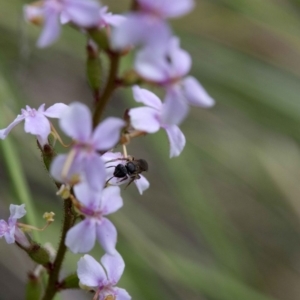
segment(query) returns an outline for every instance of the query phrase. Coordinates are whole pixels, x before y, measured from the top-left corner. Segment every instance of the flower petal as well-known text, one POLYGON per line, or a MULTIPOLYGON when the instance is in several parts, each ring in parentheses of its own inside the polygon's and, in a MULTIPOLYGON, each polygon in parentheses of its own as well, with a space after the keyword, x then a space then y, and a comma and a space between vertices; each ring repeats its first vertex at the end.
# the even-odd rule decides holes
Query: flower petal
POLYGON ((60 118, 62 113, 64 112, 64 110, 68 108, 68 105, 67 105, 63 103, 57 103, 51 106, 45 111, 44 110, 44 115, 51 118, 60 118))
POLYGON ((92 256, 86 254, 82 257, 80 259, 77 264, 77 274, 81 284, 82 284, 89 287, 98 287, 99 283, 105 281, 107 277, 103 268, 92 256))
POLYGON ((112 152, 109 151, 105 152, 101 157, 102 159, 106 164, 108 161, 115 160, 117 161, 111 162, 114 166, 114 164, 118 164, 121 160, 117 160, 115 159, 123 158, 123 155, 119 152, 112 152))
POLYGON ((114 27, 121 26, 122 24, 126 19, 127 18, 121 15, 113 14, 107 14, 104 16, 102 16, 102 22, 104 22, 106 24, 114 27))
POLYGON ((38 136, 39 136, 40 141, 42 141, 43 146, 46 142, 47 144, 48 135, 50 134, 51 130, 50 123, 48 119, 41 113, 37 111, 36 111, 34 115, 35 116, 30 116, 30 115, 25 118, 25 124, 24 128, 25 132, 38 136))
POLYGON ((46 47, 50 45, 57 40, 60 34, 59 14, 57 10, 50 7, 46 7, 44 13, 44 17, 45 21, 44 22, 44 26, 41 34, 37 42, 37 47, 42 48, 46 47))
POLYGON ((17 219, 21 218, 26 214, 25 205, 25 204, 20 205, 16 205, 10 204, 10 219, 17 219))
POLYGON ((66 236, 65 245, 74 253, 85 253, 90 251, 94 246, 96 238, 96 224, 94 220, 92 219, 86 218, 86 219, 77 224, 68 231, 66 236))
POLYGON ((136 55, 135 65, 135 69, 140 76, 149 80, 154 81, 164 86, 168 85, 174 81, 174 79, 178 80, 179 79, 187 74, 191 67, 191 58, 188 52, 180 48, 179 40, 177 37, 173 37, 165 41, 165 48, 157 49, 153 50, 153 47, 146 47, 136 55))
POLYGON ((103 191, 101 205, 101 210, 103 215, 107 215, 115 212, 123 206, 123 201, 120 194, 120 188, 117 186, 112 186, 105 188, 103 191))
POLYGON ((131 297, 125 289, 120 288, 116 287, 115 289, 114 287, 114 290, 116 294, 116 299, 114 300, 128 300, 132 299, 131 297))
POLYGON ((41 104, 38 109, 37 111, 43 113, 45 112, 45 103, 43 104, 41 104))
POLYGON ((153 15, 141 13, 132 13, 125 16, 126 20, 120 24, 122 25, 117 27, 112 31, 111 42, 112 40, 112 47, 115 49, 123 49, 130 46, 135 45, 151 45, 152 49, 156 49, 165 48, 165 41, 168 40, 171 35, 171 31, 167 23, 153 15))
POLYGON ((61 116, 60 122, 60 126, 65 133, 69 136, 78 141, 83 142, 88 142, 91 136, 92 128, 92 122, 91 113, 89 109, 86 105, 76 102, 70 104, 68 109, 64 110, 63 114, 61 116))
POLYGON ((63 25, 68 24, 66 23, 70 22, 70 18, 68 14, 64 11, 62 11, 60 15, 60 23, 63 25))
POLYGON ((96 191, 91 189, 91 187, 86 183, 82 183, 84 184, 78 184, 74 186, 74 190, 76 197, 79 201, 81 203, 87 208, 94 211, 99 208, 101 200, 101 191, 96 191))
POLYGON ((55 180, 59 182, 71 185, 78 184, 86 184, 87 182, 86 177, 84 171, 84 161, 85 157, 81 155, 80 156, 80 152, 76 154, 71 162, 72 157, 72 153, 70 151, 69 154, 59 155, 55 157, 50 167, 50 173, 55 180))
POLYGON ((67 183, 68 183, 66 179, 67 178, 63 178, 62 173, 63 169, 67 159, 68 155, 64 154, 63 154, 56 156, 52 162, 50 168, 50 173, 54 179, 58 181, 58 182, 67 183))
POLYGON ((168 45, 167 55, 170 61, 170 72, 172 75, 172 77, 182 77, 186 75, 189 71, 192 63, 190 54, 186 51, 180 48, 180 43, 179 38, 175 37, 172 37, 169 42, 168 45))
POLYGON ((14 235, 16 227, 14 225, 12 228, 11 226, 7 232, 6 230, 6 234, 5 232, 4 237, 7 243, 10 244, 14 243, 15 242, 15 238, 14 235))
POLYGON ((104 267, 107 273, 107 276, 112 285, 115 285, 120 279, 123 273, 125 268, 125 264, 123 259, 120 254, 116 251, 115 255, 111 255, 105 254, 101 259, 101 263, 104 267))
POLYGON ((93 139, 93 143, 96 149, 99 150, 107 150, 115 146, 119 140, 120 136, 120 130, 125 126, 125 122, 119 118, 109 117, 102 122, 95 128, 92 139, 93 139))
POLYGON ((209 96, 209 95, 199 82, 194 78, 194 77, 190 76, 182 80, 183 93, 184 93, 187 100, 190 105, 198 106, 203 107, 210 107, 214 105, 215 103, 214 99, 209 96))
POLYGON ((145 9, 146 11, 150 11, 149 10, 158 15, 162 18, 169 18, 182 16, 192 10, 194 6, 194 1, 192 0, 163 0, 165 1, 157 0, 139 0, 137 1, 141 7, 141 9, 145 9))
POLYGON ((120 26, 126 19, 127 18, 121 15, 114 15, 110 12, 107 12, 108 8, 109 7, 105 6, 100 9, 100 22, 99 26, 102 27, 109 26, 107 25, 114 26, 120 26))
POLYGON ((164 101, 162 109, 161 118, 162 126, 165 125, 179 125, 184 119, 187 115, 189 110, 189 107, 184 98, 181 92, 182 91, 171 90, 169 89, 166 95, 165 101, 164 101))
POLYGON ((64 13, 66 15, 76 24, 83 27, 89 27, 96 26, 99 20, 99 15, 100 5, 96 1, 88 0, 65 0, 64 13))
POLYGON ((117 252, 115 248, 117 240, 117 231, 115 227, 112 223, 111 221, 106 218, 102 218, 102 222, 96 227, 96 232, 97 238, 102 247, 107 254, 113 255, 117 252))
POLYGON ((18 115, 14 121, 7 127, 4 129, 0 130, 0 139, 5 139, 10 131, 11 131, 13 127, 14 127, 26 118, 22 115, 18 115))
POLYGON ((164 83, 169 81, 171 76, 170 73, 170 63, 167 58, 166 49, 157 49, 153 50, 153 47, 149 46, 150 47, 145 47, 140 51, 136 54, 136 58, 134 63, 134 67, 137 73, 142 77, 148 80, 163 84, 164 83))
POLYGON ((150 107, 140 107, 136 108, 130 109, 128 113, 130 117, 131 123, 131 124, 135 129, 146 132, 151 133, 157 132, 160 128, 160 124, 159 120, 160 118, 160 114, 157 110, 150 107))
POLYGON ((134 182, 140 194, 142 195, 144 191, 148 189, 150 185, 149 181, 142 175, 140 173, 140 178, 136 180, 134 180, 134 182))
POLYGON ((7 231, 8 229, 8 223, 4 220, 2 220, 4 219, 0 220, 0 238, 2 238, 7 231))
POLYGON ((133 92, 133 96, 136 101, 145 104, 145 105, 156 109, 159 111, 161 110, 162 104, 160 99, 153 93, 145 89, 140 88, 140 87, 136 85, 132 87, 133 92))
POLYGON ((166 128, 165 129, 169 139, 170 147, 170 157, 174 157, 179 156, 183 149, 185 145, 186 141, 185 137, 179 127, 175 125, 173 125, 166 128))
POLYGON ((99 155, 95 153, 93 155, 84 160, 83 165, 85 176, 87 182, 93 190, 102 192, 106 179, 106 171, 104 163, 100 155, 99 155))
POLYGON ((59 182, 64 182, 65 180, 65 178, 62 178, 62 170, 67 158, 67 156, 66 154, 56 156, 52 162, 50 168, 50 173, 53 178, 59 182))

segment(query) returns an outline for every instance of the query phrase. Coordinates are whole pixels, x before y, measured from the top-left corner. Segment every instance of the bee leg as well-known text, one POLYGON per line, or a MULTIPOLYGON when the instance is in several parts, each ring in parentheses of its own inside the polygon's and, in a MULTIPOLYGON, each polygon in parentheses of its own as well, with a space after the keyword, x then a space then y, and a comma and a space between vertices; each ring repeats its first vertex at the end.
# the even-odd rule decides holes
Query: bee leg
POLYGON ((107 187, 109 183, 109 181, 113 178, 115 177, 113 176, 107 180, 105 184, 105 187, 107 187))
POLYGON ((125 187, 124 189, 126 189, 135 179, 135 177, 131 177, 131 179, 125 187))
POLYGON ((128 158, 115 158, 117 159, 113 159, 105 162, 105 164, 108 163, 122 160, 125 161, 123 160, 128 161, 128 158))
POLYGON ((119 181, 117 182, 119 183, 124 181, 128 179, 128 176, 126 176, 119 181))

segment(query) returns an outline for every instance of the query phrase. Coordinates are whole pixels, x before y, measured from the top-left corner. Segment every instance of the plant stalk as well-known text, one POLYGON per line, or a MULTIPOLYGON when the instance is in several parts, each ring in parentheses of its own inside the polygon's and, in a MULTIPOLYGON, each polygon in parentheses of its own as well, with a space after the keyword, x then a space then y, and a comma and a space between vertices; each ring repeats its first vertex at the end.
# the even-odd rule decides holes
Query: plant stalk
POLYGON ((108 54, 110 59, 110 67, 108 79, 106 86, 99 100, 97 101, 93 117, 93 125, 94 129, 99 123, 101 117, 107 104, 110 99, 112 93, 117 86, 116 84, 116 80, 119 66, 120 56, 118 53, 114 53, 112 52, 108 54))
POLYGON ((49 273, 48 283, 45 292, 44 296, 41 300, 52 300, 59 289, 59 274, 67 249, 65 242, 66 235, 68 231, 73 225, 75 221, 75 217, 72 211, 72 202, 70 198, 64 200, 64 218, 63 225, 62 234, 57 253, 55 260, 49 273))

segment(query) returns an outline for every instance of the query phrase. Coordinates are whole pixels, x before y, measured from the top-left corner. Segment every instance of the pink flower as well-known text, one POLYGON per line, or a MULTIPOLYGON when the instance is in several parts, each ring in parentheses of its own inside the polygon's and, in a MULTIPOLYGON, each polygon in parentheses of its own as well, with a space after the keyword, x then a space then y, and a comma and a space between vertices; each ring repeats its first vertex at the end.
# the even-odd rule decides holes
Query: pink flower
POLYGON ((112 44, 114 49, 123 49, 130 46, 143 45, 143 46, 148 45, 153 49, 164 48, 165 43, 172 35, 171 31, 165 20, 167 18, 179 17, 189 12, 193 8, 194 4, 193 0, 139 0, 137 1, 138 7, 137 11, 126 15, 126 21, 120 26, 113 31, 112 38, 112 44))
POLYGON ((73 253, 85 253, 90 251, 94 246, 96 239, 97 239, 105 251, 110 254, 114 254, 116 250, 115 249, 117 238, 117 232, 115 227, 105 216, 110 214, 116 211, 123 206, 123 202, 120 193, 119 187, 108 187, 103 190, 103 192, 95 192, 89 189, 88 185, 79 185, 74 188, 76 196, 82 206, 79 209, 81 214, 85 216, 85 219, 77 224, 68 231, 65 243, 73 253))
POLYGON ((129 113, 131 124, 135 129, 146 132, 151 133, 157 132, 161 128, 166 131, 170 145, 170 157, 179 156, 185 145, 186 140, 183 134, 177 125, 179 125, 187 115, 188 111, 187 107, 184 102, 177 98, 170 98, 168 94, 163 104, 156 95, 146 89, 142 89, 137 86, 133 86, 133 92, 134 98, 137 102, 141 102, 147 106, 130 109, 129 113))
POLYGON ((140 51, 137 55, 135 63, 135 69, 142 78, 155 83, 165 88, 167 92, 167 97, 181 99, 188 104, 203 107, 210 107, 214 105, 214 101, 196 79, 191 76, 185 77, 190 70, 191 66, 191 58, 189 54, 180 48, 179 39, 174 37, 169 40, 168 47, 166 47, 165 51, 154 51, 149 46, 140 51))
POLYGON ((0 139, 5 139, 11 130, 15 126, 22 121, 25 120, 25 124, 24 128, 25 132, 35 135, 42 146, 48 143, 48 136, 51 131, 51 124, 47 117, 52 118, 59 118, 63 112, 68 106, 62 103, 58 103, 51 106, 45 111, 45 104, 42 104, 37 110, 26 106, 26 109, 22 109, 20 114, 16 118, 7 128, 0 130, 0 139))
POLYGON ((74 140, 73 146, 69 154, 59 155, 55 158, 51 166, 50 171, 51 174, 57 181, 73 185, 76 177, 81 182, 86 181, 93 190, 102 190, 105 183, 106 173, 104 163, 99 152, 108 150, 115 146, 119 140, 121 128, 125 125, 124 121, 118 118, 110 117, 106 119, 93 130, 92 127, 92 119, 90 111, 86 105, 76 102, 69 105, 69 109, 65 111, 60 120, 60 126, 64 132, 74 140))
POLYGON ((118 252, 113 256, 106 254, 100 260, 101 264, 98 263, 92 256, 88 255, 84 255, 78 262, 77 274, 80 281, 80 285, 84 288, 92 289, 96 292, 94 299, 105 300, 110 295, 112 299, 119 300, 130 300, 131 296, 127 292, 125 289, 119 288, 115 286, 120 279, 124 271, 125 264, 122 258, 118 252))
POLYGON ((23 217, 26 213, 25 206, 25 204, 19 205, 15 205, 11 204, 10 207, 10 216, 7 222, 3 220, 0 220, 0 238, 4 237, 7 243, 10 244, 14 243, 16 241, 22 245, 24 247, 29 247, 30 245, 28 241, 28 240, 24 234, 18 227, 17 223, 17 219, 19 219, 23 217))
POLYGON ((84 28, 96 26, 99 19, 99 13, 100 5, 97 1, 89 0, 43 0, 41 6, 33 5, 25 5, 24 10, 25 19, 33 23, 39 23, 44 19, 44 27, 41 35, 37 43, 37 46, 42 48, 48 46, 57 40, 60 34, 61 27, 61 23, 72 22, 77 25, 84 28))
POLYGON ((155 16, 144 13, 131 13, 126 15, 126 20, 121 24, 123 25, 116 28, 112 31, 111 42, 113 48, 117 50, 121 50, 128 47, 137 46, 143 46, 148 45, 156 49, 165 47, 165 41, 168 40, 171 35, 171 31, 167 23, 163 21, 155 16))

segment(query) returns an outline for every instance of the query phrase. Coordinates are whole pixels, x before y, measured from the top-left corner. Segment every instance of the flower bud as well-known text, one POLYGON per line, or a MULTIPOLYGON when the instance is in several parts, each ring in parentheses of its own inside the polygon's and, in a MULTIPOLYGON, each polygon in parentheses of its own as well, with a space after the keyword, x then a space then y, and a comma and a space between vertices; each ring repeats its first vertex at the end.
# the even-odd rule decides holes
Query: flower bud
POLYGON ((102 65, 101 60, 99 56, 99 51, 97 45, 94 46, 91 42, 90 42, 87 47, 87 54, 86 69, 88 81, 90 86, 94 92, 98 92, 100 88, 100 86, 102 75, 102 65))
POLYGON ((26 235, 25 235, 23 231, 22 231, 18 228, 16 226, 15 232, 15 236, 14 234, 15 240, 21 247, 21 248, 25 249, 29 249, 31 245, 30 241, 29 240, 26 235))
POLYGON ((93 40, 98 46, 100 49, 105 50, 109 50, 109 43, 107 35, 105 30, 102 30, 92 29, 88 31, 88 32, 90 36, 93 40))
POLYGON ((50 256, 48 251, 44 248, 42 247, 38 244, 34 242, 32 242, 30 249, 26 250, 27 249, 24 249, 28 254, 31 258, 31 259, 37 263, 42 265, 46 265, 49 264, 50 260, 50 256))
POLYGON ((68 276, 62 281, 62 288, 65 289, 70 289, 74 288, 78 289, 79 287, 79 279, 77 275, 78 274, 72 274, 68 276))

